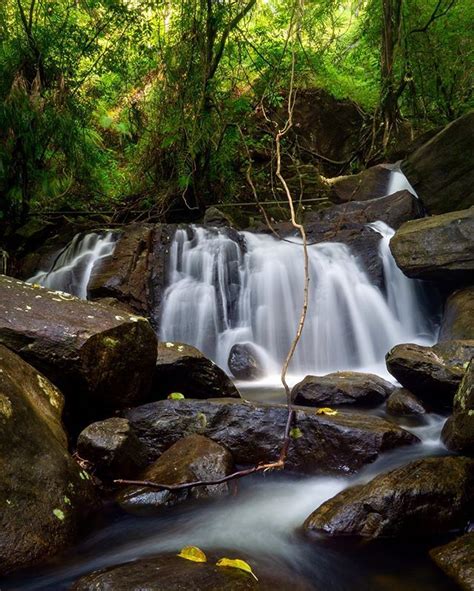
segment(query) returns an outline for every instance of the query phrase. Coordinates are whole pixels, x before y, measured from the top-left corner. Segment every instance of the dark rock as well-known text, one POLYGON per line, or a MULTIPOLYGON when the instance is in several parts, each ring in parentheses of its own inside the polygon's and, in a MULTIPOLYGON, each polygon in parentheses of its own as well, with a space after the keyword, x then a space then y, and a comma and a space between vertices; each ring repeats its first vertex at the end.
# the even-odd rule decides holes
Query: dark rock
POLYGON ((413 394, 409 391, 403 388, 398 388, 387 398, 386 407, 388 413, 395 416, 404 416, 425 414, 426 411, 421 401, 413 394))
POLYGON ((401 168, 422 201, 429 214, 440 214, 469 207, 474 204, 474 169, 471 156, 474 152, 474 110, 448 125, 441 131, 402 162, 401 168))
POLYGON ((437 281, 452 281, 460 283, 469 282, 472 278, 474 267, 474 207, 468 209, 407 222, 398 229, 390 243, 390 248, 398 266, 408 277, 437 281))
POLYGON ((455 394, 464 374, 466 362, 470 360, 474 353, 474 341, 446 341, 431 347, 409 344, 401 344, 394 347, 386 356, 387 367, 390 373, 405 387, 427 404, 436 409, 450 408, 455 394))
POLYGON ((225 372, 213 362, 207 358, 196 348, 190 345, 179 343, 166 342, 158 345, 158 355, 152 389, 153 398, 166 398, 169 394, 177 392, 182 394, 187 398, 195 398, 200 399, 222 397, 231 397, 240 398, 239 392, 225 372))
POLYGON ((450 295, 446 302, 439 337, 440 341, 460 339, 463 340, 474 339, 474 286, 457 291, 450 295))
POLYGON ((421 537, 444 533, 463 527, 472 515, 474 496, 474 460, 462 457, 435 457, 415 461, 407 465, 376 477, 369 483, 348 488, 323 504, 306 519, 304 526, 307 531, 321 532, 333 536, 346 535, 369 538, 412 536, 421 537))
POLYGON ((197 563, 179 557, 175 554, 168 554, 140 560, 98 571, 83 577, 72 586, 71 591, 239 591, 287 591, 291 589, 295 591, 309 591, 314 588, 307 584, 296 575, 275 564, 271 565, 261 564, 239 553, 231 552, 227 549, 220 552, 214 551, 212 556, 208 555, 208 561, 204 563, 197 563), (218 559, 225 556, 234 558, 237 556, 249 562, 258 581, 250 574, 235 568, 223 568, 215 565, 218 559))
POLYGON ((92 507, 95 497, 89 475, 81 469, 68 453, 66 436, 61 423, 63 400, 62 394, 49 380, 8 349, 0 344, 0 463, 2 472, 0 480, 0 504, 2 508, 0 515, 0 570, 1 574, 36 563, 40 560, 58 553, 75 540, 81 524, 92 507))
POLYGON ((472 591, 474 588, 474 533, 468 533, 443 546, 431 550, 430 555, 434 562, 465 591, 472 591))
POLYGON ((362 406, 376 406, 384 402, 394 389, 393 385, 376 375, 349 371, 328 374, 324 376, 316 376, 308 375, 302 381, 295 385, 292 391, 292 397, 295 404, 306 406, 331 406, 351 404, 356 404, 362 406))
POLYGON ((260 378, 264 373, 261 360, 259 358, 258 352, 254 346, 250 343, 240 343, 233 346, 230 351, 228 359, 228 365, 231 372, 236 378, 244 380, 252 380, 260 378))
POLYGON ((146 464, 141 455, 141 447, 127 420, 118 416, 88 425, 79 435, 77 443, 77 451, 80 457, 90 463, 95 472, 102 478, 128 478, 135 475, 140 468, 144 468, 146 464))
POLYGON ((471 361, 467 368, 463 379, 454 398, 454 402, 453 415, 446 422, 442 431, 441 437, 448 449, 468 455, 474 455, 474 361, 471 361))
MULTIPOLYGON (((237 464, 253 464, 272 461, 278 458, 287 417, 287 408, 283 405, 259 404, 231 399, 202 401, 194 400, 167 400, 155 402, 127 411, 125 415, 145 450, 150 463, 156 460, 165 450, 182 437, 194 433, 198 433, 208 437, 229 449, 237 464)), ((364 414, 339 412, 336 416, 319 415, 317 410, 299 407, 296 411, 296 425, 301 432, 301 437, 292 439, 290 445, 287 466, 289 470, 306 473, 345 473, 358 471, 364 465, 372 462, 383 452, 404 445, 414 444, 419 440, 410 433, 378 417, 364 414)))
POLYGON ((386 196, 388 191, 393 165, 379 164, 361 172, 360 174, 336 177, 328 180, 332 190, 332 200, 337 203, 344 203, 354 201, 364 201, 376 199, 376 198, 386 196))
POLYGON ((215 227, 235 227, 235 224, 230 216, 217 208, 217 207, 212 206, 207 208, 203 219, 203 224, 208 226, 215 227))
POLYGON ((156 337, 154 331, 145 319, 79 299, 69 295, 25 283, 0 275, 0 342, 16 352, 29 363, 48 377, 65 394, 67 419, 76 426, 83 426, 91 421, 111 414, 114 410, 138 403, 144 400, 149 391, 156 359, 156 337))
MULTIPOLYGON (((233 469, 233 459, 229 451, 222 446, 207 438, 197 434, 193 434, 178 441, 168 449, 150 466, 140 475, 138 479, 162 484, 173 485, 198 481, 217 480, 230 474, 233 469)), ((188 499, 203 499, 227 494, 229 490, 226 482, 222 484, 195 487, 176 492, 165 490, 158 490, 147 487, 131 486, 122 491, 117 495, 116 500, 125 511, 135 514, 151 514, 161 508, 171 506, 188 499)))

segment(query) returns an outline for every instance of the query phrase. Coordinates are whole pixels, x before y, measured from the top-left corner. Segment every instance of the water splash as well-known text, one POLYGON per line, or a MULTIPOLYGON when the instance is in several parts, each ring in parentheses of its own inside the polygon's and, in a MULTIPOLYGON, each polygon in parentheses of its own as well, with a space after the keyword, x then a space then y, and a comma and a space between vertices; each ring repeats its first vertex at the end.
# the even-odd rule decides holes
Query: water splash
POLYGON ((112 254, 115 246, 115 236, 113 232, 102 234, 93 232, 85 235, 77 234, 58 256, 49 270, 45 271, 40 271, 26 281, 30 283, 35 283, 54 290, 58 290, 75 295, 83 299, 87 299, 87 288, 93 269, 99 261, 112 254))

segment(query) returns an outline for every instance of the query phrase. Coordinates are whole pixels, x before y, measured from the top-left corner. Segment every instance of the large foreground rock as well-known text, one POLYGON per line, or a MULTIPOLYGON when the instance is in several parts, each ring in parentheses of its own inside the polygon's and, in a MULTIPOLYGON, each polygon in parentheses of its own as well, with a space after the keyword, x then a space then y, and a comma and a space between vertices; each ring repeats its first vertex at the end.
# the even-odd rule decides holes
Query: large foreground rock
MULTIPOLYGON (((258 404, 230 399, 209 401, 169 400, 154 402, 126 412, 125 414, 142 445, 150 463, 156 460, 161 454, 181 437, 197 432, 210 438, 229 449, 237 464, 253 464, 275 460, 279 453, 287 417, 287 408, 283 405, 258 404)), ((287 469, 305 473, 345 473, 358 471, 363 465, 373 462, 382 452, 404 445, 416 443, 418 439, 410 433, 378 417, 363 414, 339 412, 336 416, 317 415, 317 410, 299 407, 296 411, 296 422, 300 436, 292 439, 289 450, 287 469)))
POLYGON ((384 402, 394 389, 393 385, 376 375, 349 371, 328 374, 324 376, 318 376, 308 375, 292 389, 292 398, 295 404, 306 406, 330 406, 345 405, 376 406, 384 402))
POLYGON ((88 474, 82 471, 67 451, 66 435, 61 425, 62 395, 45 377, 4 346, 0 345, 0 464, 1 468, 0 489, 0 575, 29 565, 61 551, 74 540, 95 498, 88 474))
POLYGON ((261 565, 238 552, 223 551, 219 552, 214 551, 212 556, 206 552, 208 561, 204 563, 197 563, 179 557, 175 554, 168 554, 140 560, 98 571, 83 577, 72 586, 71 591, 203 591, 287 591, 291 589, 295 591, 309 591, 314 588, 298 578, 294 573, 290 573, 278 564, 269 565, 261 565), (238 569, 217 567, 215 564, 220 557, 241 558, 249 562, 258 581, 250 574, 238 569))
POLYGON ((443 546, 434 549, 430 551, 430 555, 437 565, 465 591, 472 591, 474 588, 474 532, 465 535, 443 546))
POLYGON ((474 455, 474 361, 471 361, 455 396, 454 401, 453 415, 447 420, 443 428, 441 436, 444 443, 451 450, 468 455, 474 455))
POLYGON ((398 266, 408 277, 436 281, 453 281, 461 283, 467 283, 471 280, 474 269, 474 206, 469 209, 407 222, 398 229, 390 243, 390 248, 398 266))
POLYGON ((474 287, 470 287, 456 291, 450 295, 446 302, 440 331, 439 340, 441 341, 457 339, 466 340, 474 340, 474 287))
POLYGON ((454 395, 463 377, 467 364, 474 354, 474 341, 445 341, 432 347, 428 347, 412 344, 400 344, 391 349, 386 356, 387 367, 390 373, 404 386, 429 406, 436 409, 451 408, 454 395))
POLYGON ((190 345, 174 342, 165 342, 158 345, 158 354, 153 381, 152 393, 154 398, 164 398, 173 393, 181 393, 187 398, 195 398, 200 399, 222 397, 233 397, 240 398, 240 394, 226 373, 213 362, 206 357, 196 348, 190 345))
MULTIPOLYGON (((233 459, 229 451, 222 446, 207 438, 197 434, 193 434, 180 440, 163 453, 159 458, 140 475, 138 479, 168 485, 175 485, 198 481, 218 480, 230 474, 233 468, 233 459)), ((141 515, 150 514, 161 508, 171 506, 188 499, 202 499, 227 494, 229 489, 226 482, 218 485, 200 486, 191 488, 176 492, 139 486, 129 486, 118 494, 116 499, 122 508, 128 512, 141 515)))
POLYGON ((304 526, 307 531, 321 532, 333 536, 347 535, 368 538, 412 536, 423 537, 443 533, 463 527, 473 515, 474 487, 474 460, 462 457, 435 457, 416 461, 385 474, 379 475, 367 484, 352 487, 343 491, 323 504, 306 519, 304 526))
POLYGON ((422 201, 427 211, 431 214, 440 214, 456 210, 461 210, 474 204, 474 168, 472 164, 472 155, 474 151, 474 110, 448 125, 441 131, 402 162, 401 168, 422 201))
POLYGON ((0 275, 0 342, 16 352, 25 360, 47 376, 66 396, 66 410, 69 420, 83 425, 92 420, 110 415, 114 410, 142 402, 150 389, 156 358, 156 336, 148 322, 143 318, 114 310, 61 293, 25 283, 0 275))

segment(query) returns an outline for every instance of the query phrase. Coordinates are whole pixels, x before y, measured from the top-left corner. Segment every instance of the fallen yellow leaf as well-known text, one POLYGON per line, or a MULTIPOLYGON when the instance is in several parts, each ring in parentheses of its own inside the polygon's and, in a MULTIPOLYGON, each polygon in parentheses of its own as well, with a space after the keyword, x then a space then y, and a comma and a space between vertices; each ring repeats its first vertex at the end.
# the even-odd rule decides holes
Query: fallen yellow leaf
POLYGON ((179 557, 195 562, 207 562, 207 558, 204 552, 200 548, 193 546, 187 546, 182 549, 178 555, 179 557))
POLYGON ((316 414, 320 415, 324 415, 333 416, 338 414, 338 411, 330 408, 324 407, 317 409, 316 414))
POLYGON ((258 582, 258 579, 252 570, 251 566, 246 562, 244 560, 238 559, 220 558, 216 564, 219 567, 225 567, 236 568, 244 571, 248 573, 254 577, 258 582))

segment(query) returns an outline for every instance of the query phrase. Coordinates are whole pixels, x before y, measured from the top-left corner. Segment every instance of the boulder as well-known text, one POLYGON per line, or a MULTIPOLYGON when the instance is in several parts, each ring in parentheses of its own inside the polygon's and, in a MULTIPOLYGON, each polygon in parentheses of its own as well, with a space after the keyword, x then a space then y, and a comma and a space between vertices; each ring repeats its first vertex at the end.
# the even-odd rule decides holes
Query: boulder
POLYGON ((64 550, 65 546, 73 542, 95 500, 95 494, 88 474, 81 469, 68 453, 66 436, 61 423, 61 413, 63 406, 63 397, 59 390, 44 376, 7 348, 0 344, 0 463, 2 471, 0 482, 0 529, 0 575, 28 566, 64 550))
POLYGON ((340 176, 327 180, 332 190, 331 199, 336 203, 344 203, 354 201, 360 202, 375 199, 381 197, 386 196, 389 188, 393 165, 380 164, 364 170, 360 174, 340 176))
POLYGON ((129 478, 136 475, 137 471, 146 466, 146 462, 141 456, 141 446, 126 418, 114 417, 105 420, 93 423, 85 428, 79 435, 77 443, 77 452, 80 458, 87 461, 98 476, 105 479, 122 478, 129 478))
POLYGON ((231 217, 231 216, 214 206, 210 206, 212 207, 207 208, 203 220, 203 224, 207 226, 216 227, 235 227, 235 224, 231 217))
MULTIPOLYGON (((229 451, 222 446, 199 434, 193 434, 178 441, 163 453, 154 463, 141 473, 138 479, 162 484, 175 485, 198 481, 216 480, 223 478, 231 473, 233 469, 233 459, 229 451)), ((126 488, 117 495, 116 499, 122 509, 130 513, 141 515, 151 514, 162 508, 171 506, 188 499, 204 499, 215 496, 226 495, 229 490, 226 482, 218 485, 200 486, 175 492, 167 490, 159 490, 147 487, 133 485, 126 488)))
POLYGON ((408 277, 427 280, 467 283, 472 279, 474 268, 474 206, 469 209, 406 222, 399 228, 390 242, 390 248, 398 266, 408 277))
POLYGON ((440 330, 439 339, 441 341, 458 339, 463 340, 474 340, 474 287, 467 287, 467 288, 459 290, 450 295, 446 302, 440 330))
POLYGON ((388 370, 401 384, 428 405, 436 409, 451 408, 454 395, 463 377, 466 363, 470 360, 474 353, 474 341, 446 341, 431 347, 422 346, 413 344, 400 344, 391 349, 386 356, 386 362, 388 370))
POLYGON ((0 342, 16 352, 25 360, 47 376, 65 395, 67 420, 71 425, 83 426, 95 419, 106 417, 115 410, 139 403, 144 400, 150 388, 156 359, 156 336, 148 322, 143 318, 114 310, 62 293, 26 283, 0 275, 0 342))
POLYGON ((453 579, 458 586, 465 591, 472 591, 474 588, 474 531, 464 535, 445 545, 435 548, 430 551, 430 556, 434 561, 449 577, 453 579))
POLYGON ((167 554, 135 561, 94 572, 83 577, 71 587, 71 591, 183 591, 187 590, 202 591, 284 591, 290 589, 297 591, 309 591, 314 588, 292 572, 290 573, 279 564, 261 564, 239 552, 233 552, 226 549, 219 552, 214 549, 212 555, 206 552, 208 558, 207 562, 199 563, 184 559, 174 554, 167 554), (249 563, 258 580, 248 573, 239 569, 226 567, 217 567, 216 562, 221 557, 242 558, 249 563))
MULTIPOLYGON (((274 461, 278 456, 287 419, 287 406, 276 404, 260 404, 230 399, 211 400, 167 400, 155 402, 127 411, 125 415, 143 446, 149 463, 153 462, 168 448, 180 438, 195 433, 208 437, 230 450, 236 463, 245 465, 274 461)), ((287 467, 291 471, 314 474, 357 472, 364 465, 372 462, 383 452, 401 446, 419 442, 416 436, 378 417, 364 414, 339 412, 334 416, 321 415, 316 409, 296 407, 296 426, 299 430, 290 443, 287 467)))
POLYGON ((328 406, 346 405, 375 406, 382 404, 394 389, 393 385, 376 375, 349 371, 342 371, 320 376, 308 375, 292 389, 292 398, 295 404, 306 406, 317 406, 321 407, 328 406))
POLYGON ((394 416, 408 416, 425 414, 426 410, 421 401, 413 394, 404 388, 396 388, 386 401, 386 409, 388 413, 394 416))
POLYGON ((452 211, 464 209, 474 204, 474 170, 471 157, 474 152, 474 110, 447 125, 429 141, 423 145, 402 162, 401 168, 422 201, 427 211, 431 214, 440 214, 452 211))
POLYGON ((474 455, 474 361, 471 361, 466 371, 463 379, 454 398, 454 402, 453 415, 446 422, 442 431, 441 437, 448 449, 471 456, 474 455))
POLYGON ((153 381, 152 392, 154 398, 164 398, 173 393, 181 393, 187 398, 195 398, 200 399, 222 397, 231 397, 240 398, 240 394, 226 373, 213 362, 206 357, 195 347, 181 343, 166 342, 158 344, 158 354, 153 381))
POLYGON ((474 460, 463 457, 433 457, 412 462, 402 467, 378 476, 368 483, 348 488, 323 504, 307 518, 304 525, 306 532, 320 532, 332 536, 353 536, 372 539, 387 537, 426 537, 462 528, 472 516, 474 496, 474 460))
POLYGON ((250 343, 239 343, 234 345, 233 345, 229 353, 228 364, 230 370, 235 378, 245 380, 252 380, 260 378, 264 375, 264 370, 256 348, 250 343))

